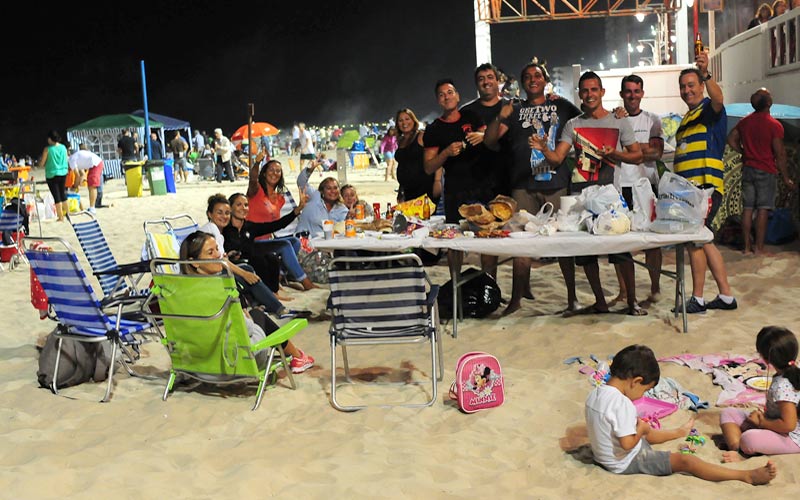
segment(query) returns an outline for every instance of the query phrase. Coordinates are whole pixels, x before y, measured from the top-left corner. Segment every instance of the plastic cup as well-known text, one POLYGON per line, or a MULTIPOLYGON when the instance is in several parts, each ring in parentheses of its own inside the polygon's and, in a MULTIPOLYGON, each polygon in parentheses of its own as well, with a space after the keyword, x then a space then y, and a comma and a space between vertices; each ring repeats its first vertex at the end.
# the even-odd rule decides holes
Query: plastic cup
POLYGON ((334 223, 332 220, 324 220, 323 223, 323 227, 324 239, 327 240, 333 239, 334 223))

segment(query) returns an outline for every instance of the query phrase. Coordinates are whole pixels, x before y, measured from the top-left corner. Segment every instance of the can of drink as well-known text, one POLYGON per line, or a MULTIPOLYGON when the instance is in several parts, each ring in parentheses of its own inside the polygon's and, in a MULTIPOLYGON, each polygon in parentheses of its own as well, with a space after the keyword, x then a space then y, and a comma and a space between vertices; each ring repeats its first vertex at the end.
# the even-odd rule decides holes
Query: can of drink
POLYGON ((356 204, 354 208, 355 210, 355 218, 358 220, 363 220, 365 216, 364 206, 360 204, 356 204))
POLYGON ((349 219, 345 221, 345 236, 349 238, 351 237, 355 237, 356 235, 355 222, 351 219, 349 219))
POLYGON ((376 220, 380 219, 381 206, 378 202, 372 204, 374 215, 374 219, 376 220))

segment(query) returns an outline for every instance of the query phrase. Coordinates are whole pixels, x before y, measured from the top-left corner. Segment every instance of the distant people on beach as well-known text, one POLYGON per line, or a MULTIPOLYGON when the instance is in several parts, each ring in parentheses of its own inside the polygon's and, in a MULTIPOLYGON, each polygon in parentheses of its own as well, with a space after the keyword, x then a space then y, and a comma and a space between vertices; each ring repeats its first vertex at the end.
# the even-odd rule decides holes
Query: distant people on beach
POLYGON ((187 141, 181 136, 179 131, 175 131, 173 139, 170 142, 170 148, 173 154, 173 173, 176 182, 187 182, 187 168, 186 161, 189 148, 187 141))
POLYGON ((751 29, 767 22, 771 19, 773 15, 773 11, 771 7, 768 3, 762 3, 758 8, 754 17, 750 22, 747 29, 751 29))
POLYGON ((65 221, 65 216, 68 212, 66 181, 69 168, 68 161, 68 153, 67 149, 61 142, 61 137, 58 131, 52 129, 47 135, 47 145, 44 149, 39 164, 39 168, 44 168, 46 181, 49 189, 53 197, 58 221, 65 221))
POLYGON ((149 147, 151 151, 150 155, 148 159, 153 160, 163 160, 164 156, 163 146, 156 132, 151 132, 149 142, 149 147))
POLYGON ((789 189, 794 189, 794 183, 789 176, 786 151, 784 143, 784 127, 780 122, 771 116, 772 96, 768 89, 762 88, 751 95, 750 101, 754 112, 740 120, 727 136, 727 144, 736 151, 742 154, 742 231, 745 255, 752 253, 758 255, 765 254, 765 241, 769 214, 774 208, 778 188, 777 177, 779 173, 789 189), (753 246, 751 232, 754 210, 756 215, 755 244, 753 246))
POLYGON ((133 161, 137 161, 138 157, 139 149, 138 145, 132 136, 130 129, 123 129, 122 135, 117 144, 117 151, 120 156, 122 163, 133 161))
POLYGON ((89 194, 89 205, 88 212, 95 213, 98 196, 98 189, 102 184, 102 178, 104 165, 102 158, 90 151, 85 143, 80 143, 78 151, 69 156, 68 163, 70 168, 79 173, 75 185, 75 191, 78 191, 84 180, 86 181, 89 194))
POLYGON ((216 128, 214 132, 215 139, 213 148, 216 156, 216 182, 221 183, 224 174, 230 182, 235 182, 235 177, 232 167, 231 159, 233 148, 232 144, 228 138, 223 135, 222 129, 216 128))
POLYGON ((389 181, 390 177, 393 180, 397 180, 396 173, 396 169, 397 163, 395 159, 395 154, 398 146, 397 137, 397 130, 392 126, 387 132, 380 143, 379 149, 380 153, 383 157, 386 164, 385 181, 389 181))
POLYGON ((300 153, 300 169, 301 171, 311 162, 316 159, 316 150, 315 150, 313 138, 309 130, 306 129, 305 123, 301 122, 298 125, 299 129, 300 153))

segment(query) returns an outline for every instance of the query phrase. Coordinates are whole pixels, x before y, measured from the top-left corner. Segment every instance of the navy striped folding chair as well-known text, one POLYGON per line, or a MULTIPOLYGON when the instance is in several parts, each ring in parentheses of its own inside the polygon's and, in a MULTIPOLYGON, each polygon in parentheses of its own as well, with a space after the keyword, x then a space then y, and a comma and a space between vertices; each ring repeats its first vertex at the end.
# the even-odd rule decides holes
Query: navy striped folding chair
MULTIPOLYGON (((46 294, 58 325, 53 333, 58 339, 58 351, 56 356, 53 381, 51 389, 57 395, 58 366, 61 354, 62 341, 66 338, 89 343, 110 342, 112 347, 111 360, 120 360, 131 375, 137 375, 127 366, 137 358, 130 348, 137 350, 143 339, 145 333, 154 333, 150 323, 123 319, 123 306, 144 299, 139 297, 121 298, 116 302, 117 313, 109 316, 104 310, 82 268, 72 247, 62 238, 48 237, 36 239, 47 245, 37 246, 30 245, 26 250, 32 268, 46 294), (123 355, 117 358, 118 348, 123 355)), ((112 392, 114 361, 109 366, 107 389, 101 402, 108 401, 112 392)))
POLYGON ((177 240, 178 246, 180 246, 186 237, 198 230, 199 226, 192 216, 188 214, 179 214, 174 216, 166 216, 162 217, 162 220, 168 222, 177 240))
POLYGON ((346 382, 353 383, 346 348, 356 346, 430 343, 430 397, 423 403, 381 403, 380 406, 431 407, 437 398, 437 383, 443 376, 441 363, 442 349, 437 330, 438 320, 436 305, 438 286, 430 284, 419 257, 413 254, 399 254, 370 257, 341 257, 333 259, 328 266, 331 293, 329 301, 332 317, 330 329, 331 361, 331 405, 340 410, 353 411, 370 405, 344 405, 337 400, 336 355, 337 347, 341 347, 346 382))
POLYGON ((136 292, 140 281, 144 277, 144 272, 133 272, 129 274, 114 273, 113 271, 120 271, 121 267, 116 260, 109 247, 106 239, 98 222, 93 214, 87 211, 83 211, 67 215, 83 251, 94 273, 97 277, 105 297, 112 297, 129 292, 136 292), (87 217, 87 221, 77 221, 82 217, 87 217))
MULTIPOLYGON (((0 210, 0 231, 5 237, 5 242, 0 240, 0 251, 9 255, 8 260, 8 270, 13 270, 21 262, 26 262, 22 241, 24 238, 23 218, 17 210, 7 208, 0 210)), ((6 271, 6 267, 0 262, 0 270, 6 271)))

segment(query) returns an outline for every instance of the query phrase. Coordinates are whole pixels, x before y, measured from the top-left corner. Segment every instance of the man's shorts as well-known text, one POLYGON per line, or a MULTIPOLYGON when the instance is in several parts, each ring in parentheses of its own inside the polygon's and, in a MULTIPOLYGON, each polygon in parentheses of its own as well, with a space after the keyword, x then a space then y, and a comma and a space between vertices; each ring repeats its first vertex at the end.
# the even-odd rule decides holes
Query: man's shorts
POLYGON ((743 208, 750 209, 766 209, 770 210, 775 208, 775 200, 777 189, 777 176, 755 168, 744 166, 742 169, 742 186, 743 208))
POLYGON ((667 476, 673 473, 670 462, 670 457, 671 453, 667 451, 655 451, 646 440, 642 439, 641 442, 642 445, 639 452, 627 468, 622 474, 644 474, 656 476, 667 476))
MULTIPOLYGON (((713 231, 711 225, 721 205, 723 199, 723 195, 719 191, 715 189, 711 196, 711 206, 705 221, 705 226, 713 231)), ((710 185, 701 185, 699 189, 707 189, 713 186, 710 185)))
POLYGON ((102 161, 97 165, 88 170, 87 177, 87 187, 91 187, 95 188, 100 186, 102 182, 102 177, 104 166, 102 161))
POLYGON ((184 158, 179 158, 174 160, 174 164, 175 168, 178 172, 185 172, 186 170, 186 159, 184 158))
POLYGON ((511 196, 517 203, 519 211, 523 209, 533 215, 537 214, 543 205, 547 202, 552 203, 554 212, 560 210, 560 198, 567 195, 567 188, 543 191, 533 191, 525 189, 512 189, 511 196))
POLYGON ((316 155, 312 153, 310 154, 301 154, 300 157, 301 160, 312 160, 316 159, 316 155))

